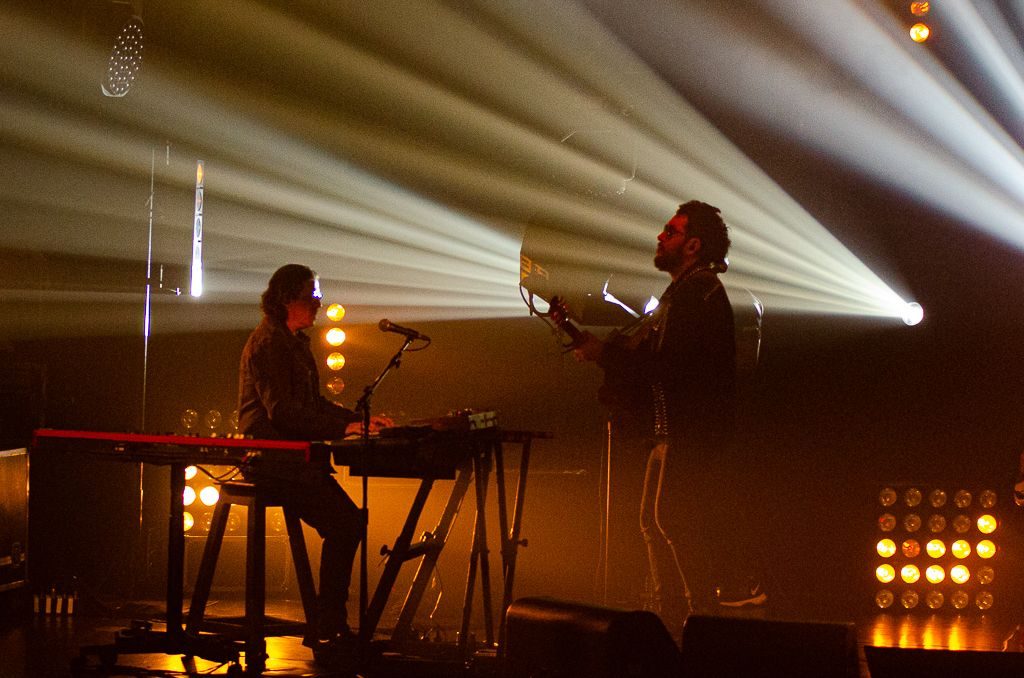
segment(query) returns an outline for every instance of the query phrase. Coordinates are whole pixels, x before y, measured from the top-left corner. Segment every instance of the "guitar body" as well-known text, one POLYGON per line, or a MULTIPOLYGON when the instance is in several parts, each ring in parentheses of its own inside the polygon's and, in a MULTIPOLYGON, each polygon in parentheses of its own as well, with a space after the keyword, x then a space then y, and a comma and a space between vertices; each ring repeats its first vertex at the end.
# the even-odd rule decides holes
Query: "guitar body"
MULTIPOLYGON (((646 431, 653 416, 651 409, 651 397, 649 387, 645 380, 636 372, 626 369, 605 368, 603 381, 598 391, 598 402, 609 410, 610 418, 624 428, 646 431)), ((556 325, 570 337, 572 347, 580 345, 588 335, 573 324, 569 318, 567 309, 561 299, 555 297, 549 302, 550 314, 556 325)), ((609 344, 632 350, 640 345, 649 332, 649 325, 640 324, 634 333, 628 334, 615 330, 605 341, 609 344)))

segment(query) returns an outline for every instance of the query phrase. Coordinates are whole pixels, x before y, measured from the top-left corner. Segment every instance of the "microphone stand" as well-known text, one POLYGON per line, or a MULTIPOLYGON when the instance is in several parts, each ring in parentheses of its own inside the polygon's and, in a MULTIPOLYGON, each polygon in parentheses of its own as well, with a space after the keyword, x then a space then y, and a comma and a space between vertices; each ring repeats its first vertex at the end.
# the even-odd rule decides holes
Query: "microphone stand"
POLYGON ((403 354, 415 339, 407 336, 403 344, 372 383, 365 387, 355 406, 356 411, 362 413, 362 435, 363 443, 360 454, 363 467, 362 486, 362 501, 363 523, 361 533, 359 637, 361 647, 364 651, 364 660, 371 640, 366 622, 368 603, 368 478, 366 471, 366 458, 370 445, 371 399, 376 389, 391 370, 399 368, 403 354))

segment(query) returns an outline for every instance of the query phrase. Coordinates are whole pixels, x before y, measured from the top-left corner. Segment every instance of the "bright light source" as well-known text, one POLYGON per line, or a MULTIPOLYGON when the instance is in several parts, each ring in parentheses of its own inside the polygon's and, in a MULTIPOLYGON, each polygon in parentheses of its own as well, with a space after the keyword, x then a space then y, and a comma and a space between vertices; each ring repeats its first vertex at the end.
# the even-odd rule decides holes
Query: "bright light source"
POLYGON ((185 486, 183 493, 183 505, 187 507, 192 505, 196 499, 196 492, 192 486, 185 486))
POLYGON ((971 552, 971 548, 969 544, 966 540, 956 540, 951 547, 951 551, 954 556, 959 559, 963 559, 969 556, 971 552))
POLYGON ((879 541, 876 545, 876 550, 879 556, 884 558, 888 558, 894 555, 896 551, 896 546, 893 540, 887 538, 879 541))
POLYGON ((333 395, 339 395, 345 389, 345 384, 341 377, 334 377, 327 382, 326 385, 327 390, 333 395))
POLYGON ((185 470, 185 480, 187 481, 192 480, 196 476, 198 472, 198 468, 194 465, 188 465, 185 470))
POLYGON ((926 570, 925 576, 928 581, 933 584, 941 583, 945 578, 945 569, 938 565, 930 565, 926 570))
POLYGON ((926 551, 929 556, 936 559, 942 557, 946 552, 946 546, 941 540, 933 539, 926 544, 926 551))
POLYGON ((342 369, 344 366, 346 361, 344 355, 338 352, 333 352, 327 356, 326 363, 329 369, 336 371, 342 369))
POLYGON ((995 517, 988 514, 984 514, 977 519, 977 524, 978 530, 984 534, 991 534, 997 527, 997 521, 995 517))
POLYGON ((904 323, 909 326, 913 326, 918 324, 923 320, 924 314, 923 307, 916 302, 909 302, 905 307, 903 317, 904 323))
POLYGON ((197 298, 203 295, 203 262, 202 255, 204 200, 204 165, 202 160, 198 160, 196 170, 195 201, 193 229, 193 239, 191 269, 190 292, 192 297, 197 298))
POLYGON ((888 583, 893 581, 896 575, 895 570, 892 565, 886 563, 878 566, 876 569, 876 578, 883 583, 888 583))
POLYGON ((346 338, 346 333, 340 328, 335 327, 329 329, 325 334, 325 339, 328 344, 332 346, 339 346, 345 342, 346 338))
POLYGON ((183 515, 183 527, 186 532, 192 529, 194 525, 194 517, 190 512, 186 511, 183 515))
POLYGON ((653 296, 651 296, 646 305, 644 309, 644 314, 646 315, 652 312, 657 308, 659 304, 659 300, 653 296))
POLYGON ((219 500, 219 492, 216 487, 210 486, 206 486, 200 491, 199 496, 200 502, 206 506, 213 506, 219 500))
POLYGON ((979 557, 983 559, 988 559, 993 557, 996 552, 996 547, 992 541, 987 539, 979 542, 976 547, 976 552, 979 557))
POLYGON ((908 564, 901 569, 901 577, 905 583, 916 583, 920 577, 920 570, 916 565, 908 564))
POLYGON ((965 584, 970 578, 970 571, 966 566, 958 564, 954 566, 950 569, 950 579, 957 584, 965 584))
POLYGON ((329 305, 325 313, 328 319, 334 322, 338 322, 344 318, 345 314, 345 308, 342 304, 334 303, 329 305))
POLYGON ((930 29, 925 23, 916 23, 909 29, 909 35, 914 42, 921 43, 925 42, 930 37, 930 29))

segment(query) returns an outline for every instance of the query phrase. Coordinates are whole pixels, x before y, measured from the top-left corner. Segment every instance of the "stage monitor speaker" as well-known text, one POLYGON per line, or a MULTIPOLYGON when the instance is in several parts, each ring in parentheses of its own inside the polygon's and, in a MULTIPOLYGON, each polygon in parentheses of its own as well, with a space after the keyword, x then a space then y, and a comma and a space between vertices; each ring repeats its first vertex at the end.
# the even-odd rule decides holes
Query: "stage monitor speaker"
POLYGON ((684 624, 681 642, 682 677, 691 678, 786 676, 790 678, 858 678, 859 670, 855 629, 853 623, 825 623, 765 620, 737 617, 720 617, 693 615, 684 624))
POLYGON ((508 609, 505 654, 505 678, 679 678, 678 648, 659 618, 651 612, 618 610, 544 598, 524 598, 514 602, 508 609))
POLYGON ((865 646, 864 650, 870 674, 874 678, 938 678, 972 676, 983 676, 987 678, 1019 677, 1024 675, 1024 653, 1014 652, 948 650, 934 650, 865 646))

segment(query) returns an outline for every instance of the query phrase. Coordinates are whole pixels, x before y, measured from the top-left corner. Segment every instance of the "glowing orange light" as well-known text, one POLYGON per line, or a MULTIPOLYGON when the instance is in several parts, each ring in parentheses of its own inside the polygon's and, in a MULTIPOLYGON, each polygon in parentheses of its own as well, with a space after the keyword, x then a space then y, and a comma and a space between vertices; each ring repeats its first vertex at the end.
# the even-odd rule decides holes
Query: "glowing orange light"
POLYGON ((889 590, 881 590, 876 593, 875 600, 877 606, 882 609, 886 609, 892 606, 894 599, 894 595, 889 590))
POLYGON ((893 556, 896 551, 896 546, 893 540, 887 538, 879 541, 876 545, 876 550, 879 556, 886 558, 893 556))
POLYGON ((342 329, 334 327, 328 330, 325 334, 325 339, 330 346, 339 346, 345 342, 346 338, 346 333, 342 329))
POLYGON ((328 319, 334 322, 338 322, 345 316, 346 310, 341 304, 334 303, 329 305, 325 313, 328 319))
POLYGON ((922 502, 922 494, 920 490, 916 488, 910 488, 905 493, 904 499, 905 503, 908 507, 916 507, 922 502))
POLYGON ((919 596, 916 591, 910 590, 906 590, 901 593, 900 600, 902 606, 907 609, 911 609, 917 606, 919 600, 919 596))
POLYGON ((914 539, 909 539, 902 542, 901 547, 901 551, 904 556, 908 558, 913 558, 918 556, 921 550, 920 543, 914 539))
POLYGON ((997 521, 995 517, 988 514, 984 514, 977 519, 977 526, 979 531, 985 534, 990 534, 995 531, 997 525, 997 521))
POLYGON ((959 590, 952 595, 951 600, 954 607, 959 610, 966 608, 969 603, 969 597, 966 592, 959 590))
POLYGON ((928 581, 933 584, 937 584, 941 582, 945 579, 945 571, 940 565, 931 565, 926 570, 925 576, 928 581))
POLYGON ((952 567, 949 574, 951 580, 957 584, 965 584, 970 578, 970 571, 966 566, 958 564, 952 567))
POLYGON ((879 529, 884 532, 890 532, 894 530, 896 526, 896 517, 889 513, 885 513, 880 516, 878 520, 879 529))
POLYGON ((909 8, 912 15, 920 17, 926 15, 930 10, 930 3, 926 1, 917 1, 911 2, 909 8))
POLYGON ((196 499, 196 493, 193 487, 189 486, 185 486, 183 493, 183 505, 187 507, 192 505, 196 499))
POLYGON ((912 513, 904 517, 903 526, 907 532, 915 532, 920 529, 922 522, 920 516, 912 513))
POLYGON ((333 352, 327 356, 326 362, 329 369, 336 371, 342 369, 344 366, 346 361, 344 356, 338 352, 333 352))
POLYGON ((930 29, 926 24, 918 23, 912 26, 909 31, 910 38, 917 43, 923 43, 930 37, 930 29))
POLYGON ((986 539, 979 542, 976 547, 976 551, 978 556, 983 559, 988 559, 994 556, 996 551, 996 547, 992 541, 986 539))
POLYGON ((202 503, 207 506, 212 506, 219 500, 219 491, 214 486, 206 486, 199 492, 199 498, 202 503))
POLYGON ((945 601, 944 595, 941 592, 932 590, 926 596, 926 605, 932 610, 941 608, 945 601))
POLYGON ((983 585, 988 585, 994 581, 994 572, 993 568, 986 565, 981 567, 977 572, 976 578, 979 583, 983 585))
POLYGON ((876 568, 876 578, 883 583, 888 583, 894 580, 896 575, 893 566, 889 564, 882 564, 876 568))
POLYGON ((333 395, 338 395, 345 389, 345 382, 339 377, 334 377, 327 382, 326 385, 327 390, 333 395))
POLYGON ((915 583, 920 577, 920 571, 916 565, 908 564, 901 569, 901 577, 905 583, 915 583))
POLYGON ((956 540, 951 547, 951 551, 955 558, 962 559, 968 557, 971 552, 971 548, 968 542, 964 540, 956 540))
POLYGON ((897 500, 897 494, 894 489, 890 487, 887 487, 879 492, 879 501, 882 506, 888 507, 893 505, 897 500))
POLYGON ((946 550, 946 546, 941 540, 933 539, 927 543, 926 548, 927 554, 933 558, 939 558, 945 554, 946 550))
POLYGON ((187 532, 187 531, 191 530, 195 523, 193 515, 189 512, 185 511, 183 515, 183 530, 187 532))
POLYGON ((197 475, 198 471, 197 466, 191 465, 186 467, 185 472, 185 477, 186 481, 193 479, 197 475))
POLYGON ((994 597, 989 591, 981 591, 976 595, 975 602, 976 606, 981 610, 988 610, 994 605, 994 597))

